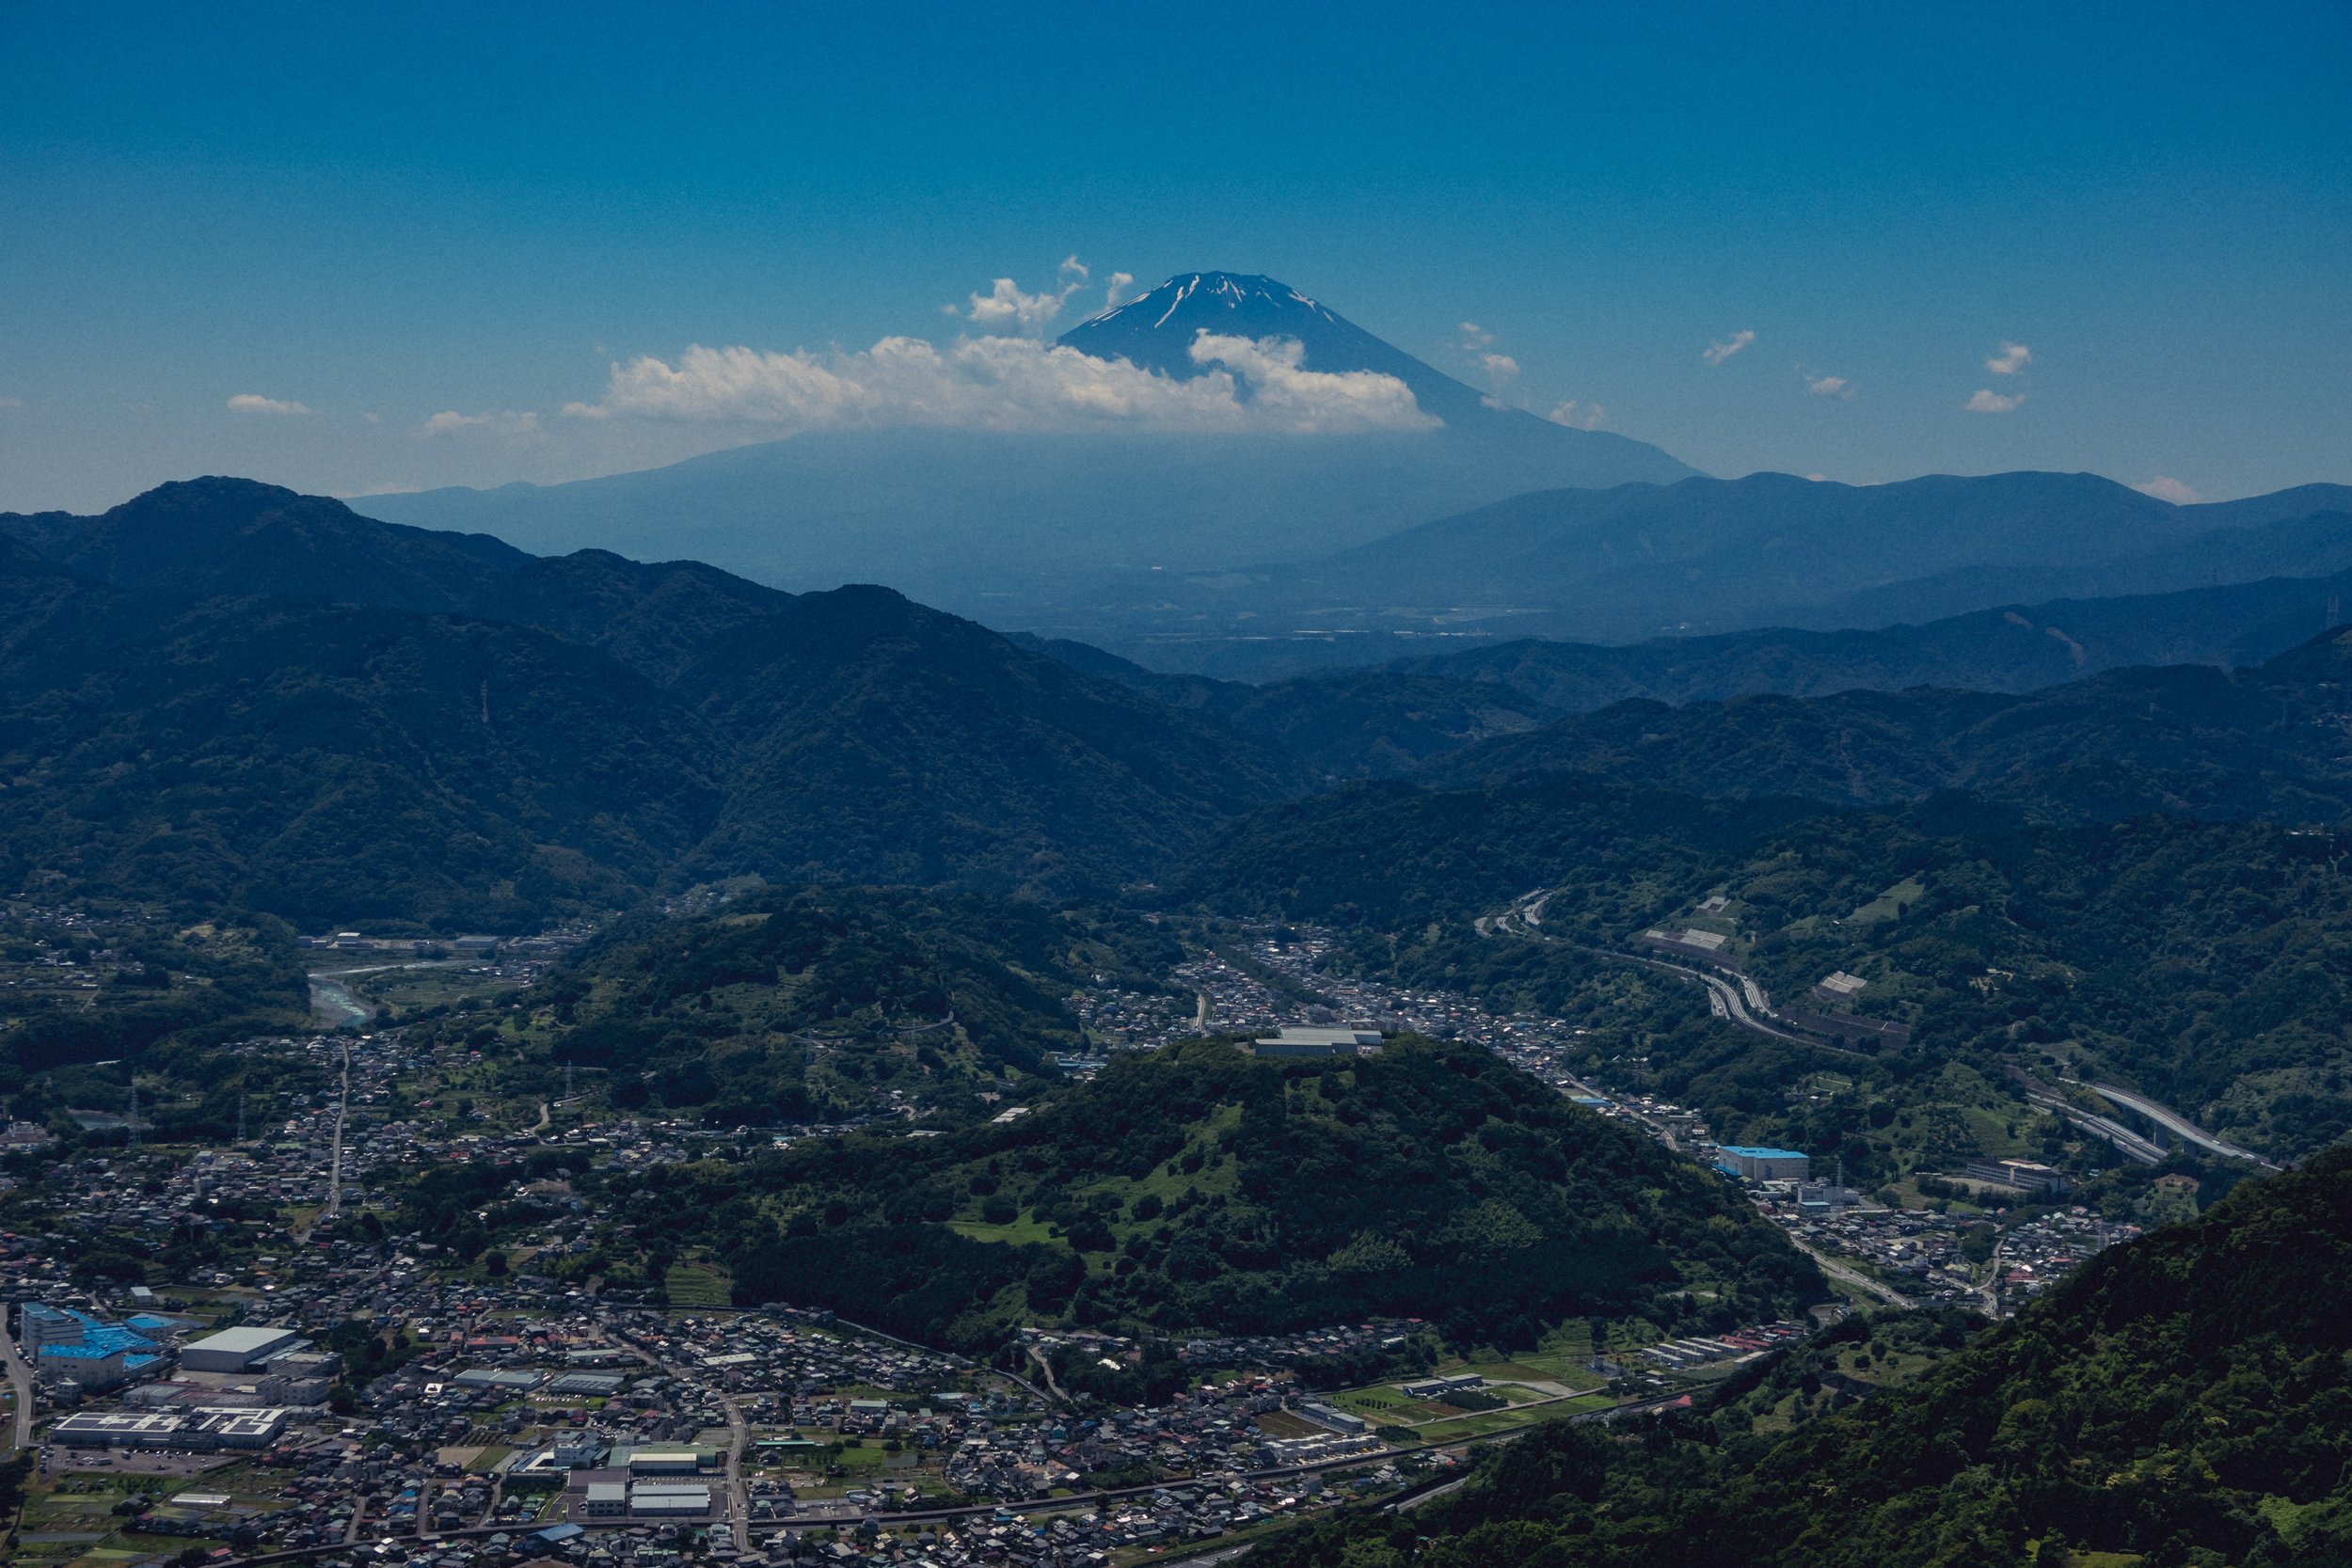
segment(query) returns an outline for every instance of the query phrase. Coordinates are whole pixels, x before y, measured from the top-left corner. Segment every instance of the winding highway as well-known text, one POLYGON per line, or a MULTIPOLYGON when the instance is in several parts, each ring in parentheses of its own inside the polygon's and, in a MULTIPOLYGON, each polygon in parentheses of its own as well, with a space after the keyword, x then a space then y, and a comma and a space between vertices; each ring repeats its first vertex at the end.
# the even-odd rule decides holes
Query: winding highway
POLYGON ((2180 1139, 2221 1157, 2249 1161, 2274 1172, 2281 1167, 2257 1154, 2219 1139, 2160 1103, 2134 1092, 2105 1084, 2089 1085, 2097 1094, 2126 1110, 2137 1113, 2180 1139))
POLYGON ((1741 1028, 1767 1037, 1849 1057, 1863 1058, 1867 1053, 1779 1027, 1776 1022, 1765 1022, 1772 1016, 1761 990, 1744 974, 1725 974, 1705 968, 1664 958, 1571 942, 1540 929, 1549 889, 1523 895, 1499 916, 1480 916, 1472 923, 1478 934, 1488 938, 1508 937, 1557 942, 1605 959, 1667 971, 1698 982, 1708 990, 1712 1011, 1741 1028))

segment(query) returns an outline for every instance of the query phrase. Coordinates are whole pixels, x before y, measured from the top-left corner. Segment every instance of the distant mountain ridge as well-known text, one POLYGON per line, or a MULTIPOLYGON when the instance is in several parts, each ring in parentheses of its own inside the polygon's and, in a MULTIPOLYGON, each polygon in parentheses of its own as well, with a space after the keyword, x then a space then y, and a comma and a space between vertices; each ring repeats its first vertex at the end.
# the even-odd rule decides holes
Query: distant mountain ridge
POLYGON ((1299 787, 1302 772, 1272 744, 1085 674, 883 588, 855 587, 795 598, 691 562, 650 565, 595 551, 546 561, 497 545, 375 523, 331 500, 243 481, 213 479, 164 487, 97 518, 0 516, 0 887, 48 882, 134 897, 253 907, 307 924, 364 918, 432 928, 526 925, 552 914, 629 904, 658 886, 750 872, 782 879, 949 882, 1003 892, 1098 893, 1137 876, 1238 810, 1299 787))
POLYGON ((1971 692, 2023 694, 2130 666, 2261 665, 2342 621, 2352 601, 2352 570, 2319 578, 2281 578, 2168 594, 2007 606, 1916 626, 1831 632, 1783 627, 1615 645, 1522 639, 1456 653, 1304 674, 1260 684, 1154 671, 1085 642, 1026 637, 1027 644, 1099 677, 1119 681, 1179 707, 1216 714, 1277 742, 1327 778, 1382 777, 1447 767, 1446 758, 1462 748, 1537 730, 1552 721, 1633 701, 1677 705, 1766 696, 1806 698, 1927 687, 1971 692))
POLYGON ((1476 391, 1272 278, 1210 272, 1180 275, 1144 296, 1072 328, 1059 345, 1185 380, 1204 372, 1189 353, 1200 331, 1299 341, 1307 371, 1394 375, 1439 426, 1394 433, 1181 435, 1106 419, 1097 430, 1052 433, 902 428, 810 431, 647 471, 559 484, 369 498, 371 515, 422 527, 487 533, 539 554, 599 547, 638 558, 689 556, 795 591, 884 579, 922 599, 1000 626, 1038 626, 1098 598, 1094 584, 1104 572, 1207 569, 1272 557, 1310 557, 1535 488, 1675 481, 1696 471, 1651 445, 1608 432, 1566 428, 1519 410, 1490 407, 1476 391))
POLYGON ((2164 592, 2283 576, 2325 576, 2352 566, 2352 486, 2312 485, 2230 503, 2174 506, 2093 475, 2013 472, 1974 478, 1932 476, 1883 485, 1851 486, 1777 474, 1529 493, 1320 557, 1216 573, 1132 578, 1059 634, 1098 642, 1152 666, 1263 678, 1320 656, 1369 663, 1407 651, 1399 637, 1455 641, 1480 633, 1614 643, 1770 626, 1866 629, 2052 597, 2164 592))

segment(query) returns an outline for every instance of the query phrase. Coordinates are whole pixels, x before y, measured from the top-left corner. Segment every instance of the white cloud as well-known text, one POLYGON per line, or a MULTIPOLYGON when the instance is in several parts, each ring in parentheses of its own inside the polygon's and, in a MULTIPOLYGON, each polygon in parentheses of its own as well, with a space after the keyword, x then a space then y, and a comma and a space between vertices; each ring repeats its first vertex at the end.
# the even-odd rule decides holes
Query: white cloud
POLYGON ((1114 271, 1110 277, 1105 293, 1105 309, 1114 309, 1123 302, 1126 291, 1135 281, 1134 275, 1123 271, 1114 271))
POLYGON ((226 402, 226 408, 237 413, 285 416, 305 416, 312 412, 309 407, 298 402, 278 400, 252 393, 231 395, 226 402))
POLYGON ((1419 409, 1411 390, 1399 378, 1373 372, 1321 372, 1303 370, 1304 347, 1296 339, 1251 339, 1203 332, 1198 334, 1188 352, 1195 364, 1220 366, 1239 375, 1251 388, 1251 406, 1284 429, 1315 433, 1369 430, 1409 430, 1434 428, 1442 422, 1419 409))
POLYGON ((2132 485, 2132 489, 2159 499, 2177 505, 2194 504, 2204 499, 2201 494, 2184 482, 2169 476, 2158 475, 2146 482, 2132 485))
POLYGON ((22 398, 10 396, 11 397, 0 397, 0 408, 15 409, 24 407, 24 402, 22 398))
POLYGON ((2026 395, 2023 392, 2005 396, 1987 389, 1978 389, 1964 406, 1966 411, 1990 414, 2005 414, 2012 411, 2026 401, 2026 395))
POLYGON ((1843 377, 1829 374, 1816 375, 1800 368, 1799 372, 1813 396, 1834 399, 1851 399, 1856 394, 1853 386, 1843 377))
POLYGON ((1071 291, 1069 287, 1052 293, 1025 293, 1010 277, 995 278, 991 293, 985 296, 975 291, 969 297, 969 309, 961 313, 971 322, 993 326, 1012 326, 1024 332, 1039 332, 1059 313, 1071 291))
POLYGON ((1026 337, 960 338, 943 346, 912 336, 884 338, 868 350, 778 353, 745 347, 690 346, 674 364, 648 355, 613 367, 601 403, 566 404, 566 416, 595 419, 617 416, 750 422, 798 430, 912 425, 1008 431, 1064 430, 1111 426, 1210 432, 1277 430, 1314 433, 1430 428, 1441 422, 1420 410, 1402 380, 1370 372, 1333 373, 1303 370, 1303 347, 1295 341, 1216 336, 1203 332, 1189 352, 1209 372, 1184 380, 1026 337))
POLYGON ((1598 427, 1605 416, 1605 409, 1597 403, 1570 400, 1556 404, 1546 417, 1552 422, 1572 428, 1589 431, 1598 427))
POLYGON ((413 431, 421 438, 475 432, 510 438, 534 435, 540 430, 536 411, 505 411, 466 415, 452 409, 433 414, 413 431))
POLYGON ((1717 366, 1740 352, 1756 341, 1756 335, 1753 330, 1740 329, 1726 339, 1713 342, 1702 354, 1702 358, 1708 366, 1717 366))
POLYGON ((1499 406, 1509 406, 1509 389, 1520 375, 1520 366, 1511 356, 1489 351, 1480 356, 1480 360, 1488 379, 1491 394, 1486 401, 1499 406))
POLYGON ((1458 324, 1458 347, 1464 355, 1476 360, 1487 387, 1487 392, 1482 401, 1489 407, 1506 409, 1520 406, 1514 388, 1521 374, 1521 367, 1513 356, 1495 350, 1497 337, 1475 322, 1464 321, 1458 324))
POLYGON ((2001 344, 1999 353, 1984 361, 1986 369, 1994 374, 2011 375, 2021 373, 2032 361, 2032 355, 2028 346, 2005 341, 2001 344))
MULTIPOLYGON (((1009 328, 1026 334, 1039 334, 1057 317, 1070 298, 1089 285, 1091 271, 1074 253, 1066 257, 1057 268, 1057 284, 1053 290, 1025 293, 1010 277, 993 279, 990 293, 971 293, 967 309, 945 305, 942 311, 993 329, 1009 328)), ((1114 273, 1108 291, 1115 305, 1119 292, 1133 281, 1131 274, 1114 273)))
POLYGON ((1819 483, 1828 483, 1828 475, 1819 472, 1811 472, 1802 476, 1810 482, 1819 483))

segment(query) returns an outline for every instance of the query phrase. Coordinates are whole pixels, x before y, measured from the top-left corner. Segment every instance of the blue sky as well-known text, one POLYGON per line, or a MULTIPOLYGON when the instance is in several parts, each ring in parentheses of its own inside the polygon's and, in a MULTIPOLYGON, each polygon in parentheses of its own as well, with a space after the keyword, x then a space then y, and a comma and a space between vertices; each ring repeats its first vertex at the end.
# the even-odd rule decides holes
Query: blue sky
POLYGON ((941 311, 1003 276, 1042 290, 1073 254, 1092 274, 1056 327, 1073 322, 1116 270, 1151 281, 1196 266, 1274 274, 1439 367, 1476 379, 1460 324, 1474 321, 1520 368, 1513 394, 1541 411, 1566 400, 1714 473, 1772 468, 1859 481, 2023 467, 2086 469, 2221 498, 2352 475, 2352 15, 2344 4, 2212 6, 1062 7, 579 5, 127 7, 0 3, 0 507, 102 507, 164 479, 227 470, 332 493, 615 472, 770 433, 734 421, 563 416, 604 396, 613 363, 703 345, 784 351, 980 331, 941 311))

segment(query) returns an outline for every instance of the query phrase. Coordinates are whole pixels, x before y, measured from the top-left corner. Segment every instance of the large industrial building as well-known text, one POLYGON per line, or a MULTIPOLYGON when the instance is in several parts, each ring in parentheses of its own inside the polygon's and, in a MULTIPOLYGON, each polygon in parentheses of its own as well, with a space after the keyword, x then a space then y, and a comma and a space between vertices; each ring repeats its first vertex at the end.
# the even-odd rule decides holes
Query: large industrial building
POLYGON ((294 1331, 283 1328, 252 1326, 229 1328, 190 1343, 182 1351, 181 1365, 184 1370, 235 1373, 258 1369, 274 1356, 304 1348, 305 1342, 294 1331))
POLYGON ((2048 1192, 2054 1196, 2062 1195, 2069 1189, 2063 1174, 2044 1164, 2022 1160, 1992 1160, 1979 1159, 1966 1162, 1963 1173, 1970 1179, 2001 1184, 2028 1192, 2048 1192))
POLYGON ((1251 1048, 1256 1056, 1273 1058, 1306 1058, 1357 1055, 1381 1048, 1383 1037, 1378 1030, 1354 1027, 1283 1026, 1273 1037, 1258 1038, 1251 1048))
POLYGON ((103 1391, 161 1370, 167 1357, 165 1349, 126 1325, 107 1323, 88 1313, 30 1301, 19 1307, 18 1341, 38 1372, 63 1377, 86 1391, 103 1391))
POLYGON ((1809 1179, 1809 1156, 1802 1152, 1770 1148, 1733 1146, 1720 1146, 1717 1151, 1716 1163, 1719 1168, 1749 1181, 1785 1180, 1802 1183, 1809 1179))
POLYGON ((50 1441, 69 1447, 129 1447, 204 1451, 227 1449, 258 1449, 266 1447, 286 1426, 293 1413, 285 1408, 249 1409, 201 1408, 176 1412, 95 1412, 68 1415, 51 1425, 50 1441))

